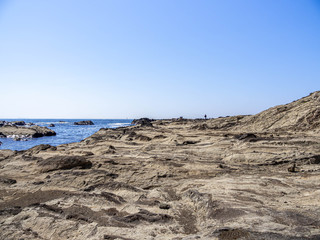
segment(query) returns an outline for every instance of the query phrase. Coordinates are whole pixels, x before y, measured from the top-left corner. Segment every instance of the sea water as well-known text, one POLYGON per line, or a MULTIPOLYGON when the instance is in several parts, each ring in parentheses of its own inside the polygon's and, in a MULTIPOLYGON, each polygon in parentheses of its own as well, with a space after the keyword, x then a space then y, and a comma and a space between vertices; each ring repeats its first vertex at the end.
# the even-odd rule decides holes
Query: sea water
POLYGON ((102 128, 114 128, 131 125, 132 119, 90 119, 95 125, 74 125, 74 122, 82 121, 88 119, 0 119, 6 121, 24 121, 27 123, 34 123, 35 125, 47 127, 55 131, 57 135, 55 136, 48 136, 37 138, 30 138, 25 141, 16 141, 10 138, 0 138, 0 142, 2 142, 0 149, 25 150, 40 144, 49 144, 53 146, 75 142, 78 142, 90 136, 102 128), (50 124, 54 124, 56 127, 49 127, 50 124))

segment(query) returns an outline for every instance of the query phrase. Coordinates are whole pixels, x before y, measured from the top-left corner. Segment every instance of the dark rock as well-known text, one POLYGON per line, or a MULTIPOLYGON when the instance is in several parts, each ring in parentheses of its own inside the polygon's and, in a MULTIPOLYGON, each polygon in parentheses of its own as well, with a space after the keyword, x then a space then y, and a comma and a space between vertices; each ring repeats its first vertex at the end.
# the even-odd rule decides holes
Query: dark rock
POLYGON ((168 204, 162 203, 160 203, 159 207, 160 209, 164 209, 167 210, 171 208, 172 207, 168 204))
POLYGON ((189 141, 185 141, 181 144, 186 145, 187 145, 199 143, 199 141, 195 141, 187 140, 189 141))
POLYGON ((55 127, 55 125, 53 124, 51 124, 47 127, 55 127))
POLYGON ((152 122, 156 120, 153 119, 145 118, 141 118, 139 119, 135 119, 131 122, 133 123, 131 124, 138 125, 145 127, 150 127, 154 126, 152 124, 152 122))
POLYGON ((141 209, 138 213, 132 214, 122 218, 115 218, 119 221, 122 221, 128 223, 138 223, 142 221, 151 223, 158 222, 162 222, 164 223, 169 221, 173 218, 172 217, 166 214, 156 214, 143 209, 141 209))
POLYGON ((19 126, 23 126, 27 124, 23 121, 14 121, 10 123, 13 125, 19 126))
POLYGON ((251 133, 244 133, 246 134, 235 135, 235 138, 239 140, 253 142, 258 140, 257 136, 255 134, 251 133))
POLYGON ((0 145, 1 147, 2 143, 0 140, 0 145))
POLYGON ((8 178, 0 177, 0 183, 2 183, 6 184, 11 185, 16 183, 16 180, 8 178))
POLYGON ((3 136, 7 136, 5 137, 11 136, 14 138, 16 137, 22 139, 28 138, 31 137, 35 138, 39 137, 48 136, 53 136, 57 134, 52 130, 45 127, 36 126, 28 127, 23 127, 4 125, 6 126, 1 127, 0 130, 0 135, 3 136))
POLYGON ((116 204, 121 204, 126 202, 122 197, 112 193, 106 192, 102 192, 101 195, 103 197, 108 201, 112 202, 116 204))
POLYGON ((22 208, 18 206, 14 207, 10 207, 3 209, 5 210, 0 210, 0 216, 3 215, 15 215, 19 214, 22 210, 22 208))
POLYGON ((84 121, 74 122, 74 125, 94 125, 94 123, 90 120, 86 120, 88 121, 84 121))
POLYGON ((35 185, 40 185, 44 184, 44 181, 37 181, 32 183, 35 185))
POLYGON ((56 156, 43 160, 39 160, 38 164, 41 168, 41 172, 48 172, 58 170, 65 170, 75 168, 88 169, 92 167, 92 162, 88 160, 86 160, 86 158, 82 156, 56 156))
POLYGON ((30 127, 30 129, 34 129, 36 132, 37 133, 32 136, 32 137, 37 138, 35 137, 50 136, 54 136, 57 134, 54 131, 46 127, 35 126, 31 126, 33 127, 30 127))

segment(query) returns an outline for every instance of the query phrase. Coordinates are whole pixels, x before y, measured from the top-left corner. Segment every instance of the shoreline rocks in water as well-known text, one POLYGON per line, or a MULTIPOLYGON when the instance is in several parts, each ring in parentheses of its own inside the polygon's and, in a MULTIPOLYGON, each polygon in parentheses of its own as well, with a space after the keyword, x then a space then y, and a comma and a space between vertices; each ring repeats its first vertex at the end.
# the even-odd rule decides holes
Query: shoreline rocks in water
POLYGON ((19 141, 22 140, 29 138, 36 138, 46 136, 55 136, 56 134, 54 131, 48 128, 44 127, 36 126, 28 127, 4 125, 5 126, 0 127, 0 136, 10 138, 12 138, 19 141))
POLYGON ((84 121, 74 122, 74 125, 94 125, 94 123, 90 120, 86 120, 84 121))
POLYGON ((0 121, 0 127, 5 126, 32 126, 36 124, 29 122, 31 123, 27 123, 24 121, 14 121, 10 122, 6 121, 0 121))

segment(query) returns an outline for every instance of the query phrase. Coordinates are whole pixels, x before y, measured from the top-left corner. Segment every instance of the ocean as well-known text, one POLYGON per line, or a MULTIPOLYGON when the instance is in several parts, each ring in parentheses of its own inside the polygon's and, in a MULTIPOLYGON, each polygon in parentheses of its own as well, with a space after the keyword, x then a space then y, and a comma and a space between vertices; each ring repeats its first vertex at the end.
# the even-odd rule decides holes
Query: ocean
POLYGON ((1 144, 0 149, 21 150, 25 150, 40 144, 49 144, 53 146, 75 142, 78 142, 90 136, 102 128, 114 128, 131 125, 132 119, 90 119, 95 125, 74 125, 74 122, 85 120, 90 120, 88 119, 0 119, 6 121, 24 121, 27 123, 33 123, 37 125, 47 127, 51 129, 55 131, 57 135, 55 136, 48 136, 37 138, 31 138, 26 141, 16 141, 10 138, 0 138, 1 144), (51 124, 55 124, 55 127, 48 127, 51 124))

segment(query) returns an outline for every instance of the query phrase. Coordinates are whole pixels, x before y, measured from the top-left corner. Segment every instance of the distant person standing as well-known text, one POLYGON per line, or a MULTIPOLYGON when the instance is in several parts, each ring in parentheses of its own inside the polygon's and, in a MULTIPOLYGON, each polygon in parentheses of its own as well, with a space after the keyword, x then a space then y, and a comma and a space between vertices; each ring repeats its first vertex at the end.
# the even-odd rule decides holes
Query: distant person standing
POLYGON ((205 113, 204 118, 207 119, 207 115, 205 113))

